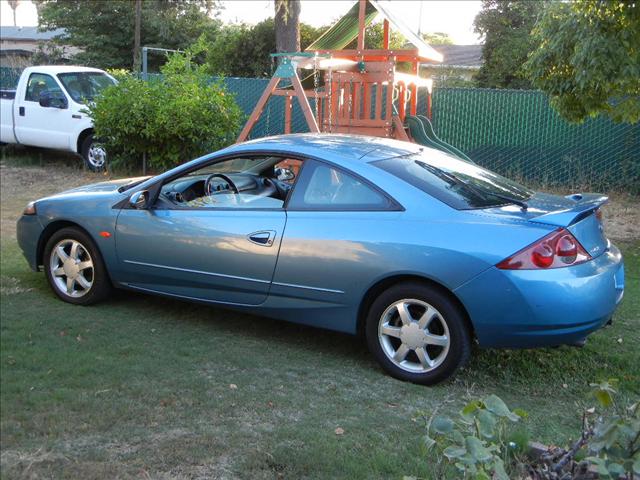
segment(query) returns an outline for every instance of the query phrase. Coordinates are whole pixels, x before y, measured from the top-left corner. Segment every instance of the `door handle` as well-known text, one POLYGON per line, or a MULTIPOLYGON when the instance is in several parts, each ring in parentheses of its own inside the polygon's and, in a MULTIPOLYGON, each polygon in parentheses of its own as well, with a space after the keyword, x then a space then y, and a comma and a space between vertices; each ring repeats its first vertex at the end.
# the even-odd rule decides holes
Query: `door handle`
POLYGON ((268 230, 266 231, 260 231, 251 233, 247 235, 247 239, 251 242, 258 245, 268 247, 273 245, 274 237, 275 239, 276 232, 272 230, 268 230))
POLYGON ((25 108, 24 106, 20 106, 19 109, 19 115, 21 116, 25 116, 25 108))

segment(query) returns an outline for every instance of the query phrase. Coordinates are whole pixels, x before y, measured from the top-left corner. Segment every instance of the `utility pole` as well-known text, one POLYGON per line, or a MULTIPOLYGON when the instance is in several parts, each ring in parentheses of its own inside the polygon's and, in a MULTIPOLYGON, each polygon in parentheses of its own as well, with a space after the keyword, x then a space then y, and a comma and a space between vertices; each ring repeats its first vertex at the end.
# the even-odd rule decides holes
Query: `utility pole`
POLYGON ((142 0, 135 0, 135 18, 134 39, 133 62, 133 72, 139 73, 141 69, 141 12, 142 0))

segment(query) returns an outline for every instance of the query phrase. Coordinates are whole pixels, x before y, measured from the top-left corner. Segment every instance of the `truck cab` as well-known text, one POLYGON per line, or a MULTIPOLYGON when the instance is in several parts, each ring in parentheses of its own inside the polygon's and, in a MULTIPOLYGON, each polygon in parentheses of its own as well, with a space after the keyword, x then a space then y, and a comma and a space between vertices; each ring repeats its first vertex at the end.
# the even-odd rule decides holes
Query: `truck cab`
POLYGON ((106 153, 103 147, 95 141, 93 134, 93 122, 86 112, 86 105, 94 100, 104 88, 115 83, 115 79, 102 70, 87 67, 69 66, 40 66, 26 68, 22 73, 15 92, 3 91, 1 101, 1 123, 0 140, 5 143, 11 143, 63 150, 79 153, 83 158, 88 168, 95 171, 104 168, 106 161, 106 153))

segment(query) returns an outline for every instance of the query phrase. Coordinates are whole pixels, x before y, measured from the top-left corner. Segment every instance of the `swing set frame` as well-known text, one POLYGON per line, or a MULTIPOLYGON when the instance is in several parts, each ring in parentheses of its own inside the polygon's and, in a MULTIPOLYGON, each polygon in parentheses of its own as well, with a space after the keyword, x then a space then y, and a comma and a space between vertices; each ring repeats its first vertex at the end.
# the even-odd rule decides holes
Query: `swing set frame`
MULTIPOLYGON (((378 0, 358 0, 357 49, 320 48, 334 27, 324 34, 304 52, 273 53, 271 57, 278 61, 278 66, 236 141, 245 141, 263 113, 272 95, 284 97, 284 134, 291 133, 293 98, 297 99, 309 130, 313 133, 353 133, 411 141, 404 127, 406 115, 416 115, 418 103, 418 87, 427 86, 427 113, 431 117, 431 80, 419 76, 420 63, 430 60, 442 62, 442 56, 411 31, 378 0), (365 48, 365 30, 375 15, 367 14, 367 7, 371 13, 372 6, 384 16, 382 49, 365 48), (324 71, 324 88, 304 89, 296 70, 309 68, 324 71), (389 49, 391 22, 414 44, 414 48, 395 50, 389 49), (398 62, 409 62, 411 73, 396 72, 398 62), (315 113, 309 102, 310 98, 315 100, 316 106, 315 113), (280 86, 283 80, 289 84, 280 86)), ((352 42, 354 36, 340 39, 343 44, 352 42)))

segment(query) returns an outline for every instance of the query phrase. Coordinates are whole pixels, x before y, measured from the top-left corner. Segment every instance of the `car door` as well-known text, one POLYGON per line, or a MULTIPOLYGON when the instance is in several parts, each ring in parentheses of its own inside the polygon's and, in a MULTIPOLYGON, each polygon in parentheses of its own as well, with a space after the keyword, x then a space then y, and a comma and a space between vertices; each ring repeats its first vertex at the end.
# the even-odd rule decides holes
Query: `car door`
POLYGON ((387 244, 398 228, 398 221, 402 213, 402 207, 384 192, 361 178, 336 166, 315 161, 307 161, 287 206, 287 228, 280 250, 277 267, 270 294, 274 298, 285 298, 294 304, 314 305, 316 310, 307 314, 303 321, 298 314, 295 320, 339 330, 351 331, 351 324, 343 324, 344 317, 335 313, 337 309, 356 307, 370 282, 384 272, 393 270, 393 265, 388 265, 392 255, 387 244), (329 315, 326 308, 334 309, 329 315))
POLYGON ((282 202, 265 202, 277 204, 266 208, 264 200, 261 207, 231 206, 204 208, 200 206, 173 208, 165 204, 146 209, 123 208, 118 216, 116 228, 116 245, 119 267, 119 278, 122 283, 134 288, 188 298, 238 305, 258 305, 266 300, 271 283, 286 222, 286 216, 282 202))
POLYGON ((23 95, 17 96, 14 103, 14 113, 16 137, 19 142, 26 145, 59 149, 70 149, 70 134, 74 126, 72 122, 72 114, 68 106, 68 99, 66 108, 48 107, 42 107, 39 103, 41 93, 47 92, 52 96, 60 98, 67 98, 61 87, 53 76, 47 74, 34 72, 30 74, 23 95))

